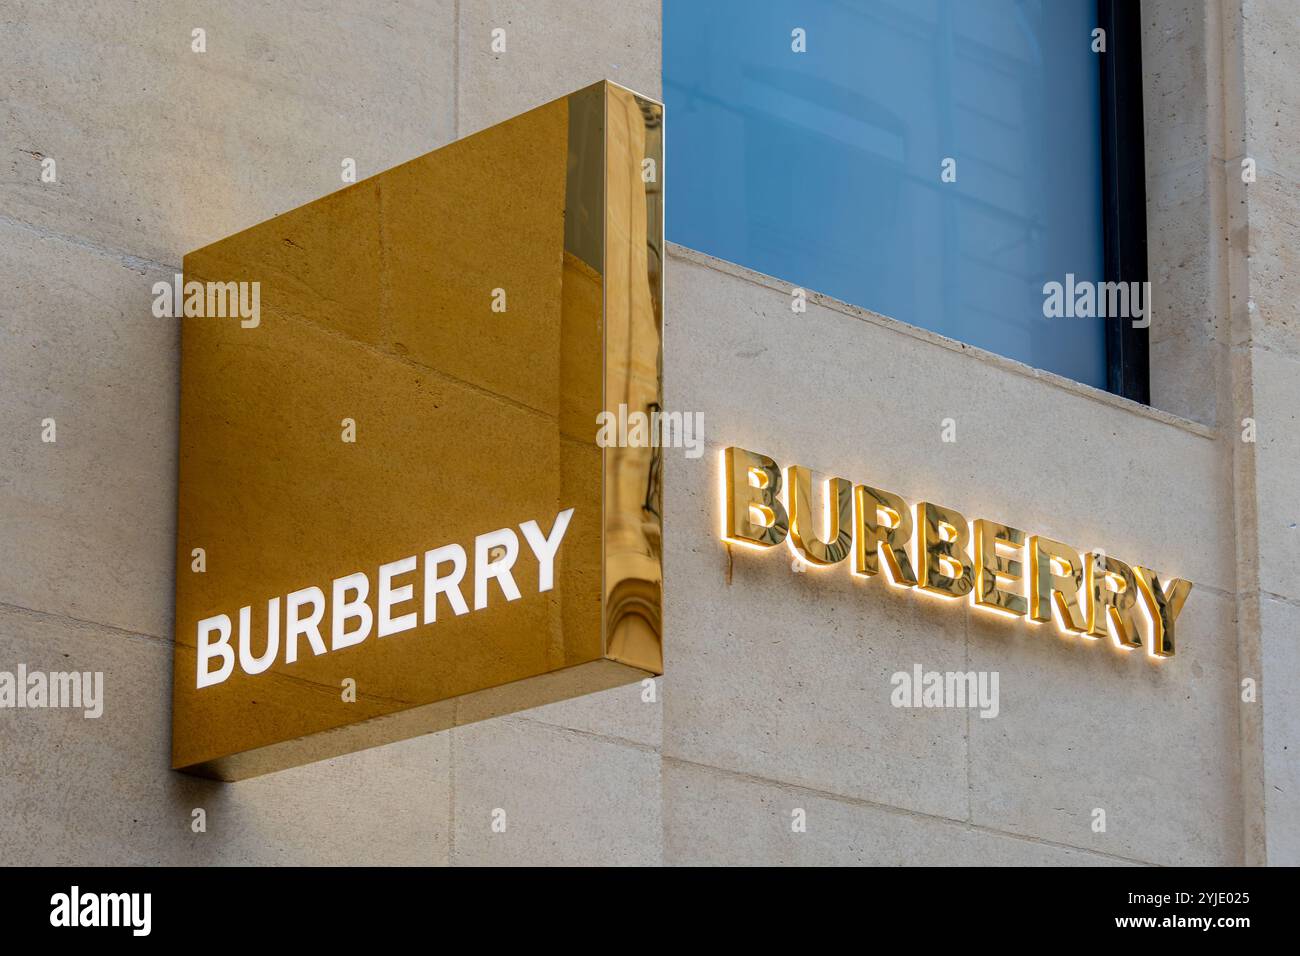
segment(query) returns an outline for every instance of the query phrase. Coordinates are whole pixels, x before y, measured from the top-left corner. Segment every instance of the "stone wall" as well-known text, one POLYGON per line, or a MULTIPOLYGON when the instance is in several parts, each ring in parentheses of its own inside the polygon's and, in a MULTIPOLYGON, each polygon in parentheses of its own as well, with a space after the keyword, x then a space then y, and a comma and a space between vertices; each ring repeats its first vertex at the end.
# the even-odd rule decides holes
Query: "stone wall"
POLYGON ((666 475, 666 674, 652 703, 632 686, 229 786, 192 779, 168 770, 178 341, 176 323, 150 315, 152 282, 172 276, 185 252, 339 187, 345 157, 364 177, 603 77, 656 97, 660 92, 660 3, 634 0, 598 16, 578 3, 466 0, 226 2, 14 0, 0 10, 0 665, 105 671, 107 704, 98 721, 67 711, 0 713, 0 863, 1175 863, 1300 862, 1300 695, 1300 544, 1294 495, 1300 452, 1300 325, 1296 308, 1298 24, 1289 0, 1146 0, 1148 226, 1157 305, 1152 332, 1154 411, 828 299, 792 315, 785 284, 684 249, 672 249, 666 273, 666 398, 670 408, 703 412, 710 446, 699 461, 669 454, 666 475), (924 498, 1192 579, 1175 659, 1159 663, 833 572, 793 574, 786 554, 730 553, 718 537, 718 451, 729 443, 924 498), (1000 671, 1001 715, 890 707, 889 675, 918 663, 928 669, 1000 671), (1259 677, 1260 702, 1240 702, 1241 677, 1259 677), (1256 159, 1257 182, 1240 182, 1240 158, 1256 159), (1244 417, 1257 419, 1258 442, 1240 441, 1244 417), (207 810, 207 833, 190 831, 195 807, 207 810), (506 29, 507 53, 489 49, 495 27, 506 29), (942 419, 956 420, 957 442, 941 441, 942 419), (193 28, 206 30, 206 53, 191 51, 193 28), (57 420, 57 442, 41 442, 45 418, 57 420), (495 808, 507 810, 507 832, 491 832, 495 808), (44 158, 56 160, 57 181, 41 182, 44 158), (806 811, 807 833, 791 832, 794 810, 806 811), (1094 809, 1106 809, 1106 832, 1093 831, 1094 809))

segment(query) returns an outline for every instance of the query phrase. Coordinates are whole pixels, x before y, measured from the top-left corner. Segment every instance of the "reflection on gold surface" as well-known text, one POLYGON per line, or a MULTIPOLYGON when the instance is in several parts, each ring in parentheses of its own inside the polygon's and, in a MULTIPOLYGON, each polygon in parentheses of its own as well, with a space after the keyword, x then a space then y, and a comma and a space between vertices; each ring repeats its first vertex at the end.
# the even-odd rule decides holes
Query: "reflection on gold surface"
POLYGON ((916 506, 918 585, 921 589, 947 597, 962 597, 971 593, 974 585, 974 577, 969 557, 970 531, 965 518, 959 512, 928 502, 919 502, 916 506))
POLYGON ((1141 647, 1143 643, 1143 630, 1138 607, 1139 595, 1132 570, 1128 565, 1109 556, 1098 553, 1085 555, 1085 586, 1088 594, 1087 621, 1087 634, 1092 637, 1111 636, 1117 647, 1141 647))
POLYGON ((1033 620, 1041 622, 1051 621, 1055 609, 1058 625, 1065 630, 1080 633, 1086 630, 1087 618, 1082 606, 1084 563, 1075 549, 1046 537, 1034 535, 1030 537, 1027 546, 1030 563, 1030 615, 1033 620))
POLYGON ((1186 580, 1175 578, 1164 580, 1157 573, 1146 568, 1134 566, 1132 570, 1146 610, 1151 630, 1150 655, 1156 657, 1172 657, 1175 652, 1175 621, 1193 586, 1186 580))
MULTIPOLYGON (((1193 585, 1177 578, 1165 581, 1146 568, 1125 564, 1097 551, 1081 555, 1067 544, 982 518, 975 519, 973 533, 961 512, 923 500, 911 508, 904 498, 869 485, 856 485, 850 498, 848 479, 832 479, 823 484, 823 532, 816 531, 812 471, 795 463, 786 470, 785 499, 781 499, 781 465, 766 455, 732 446, 722 452, 723 540, 761 551, 788 539, 810 564, 837 564, 852 550, 852 574, 869 578, 880 574, 881 557, 889 583, 898 588, 917 588, 946 597, 971 596, 971 605, 1013 618, 1027 615, 1038 623, 1056 619, 1062 631, 1093 637, 1109 635, 1117 649, 1139 648, 1147 634, 1151 657, 1174 657, 1174 624, 1193 585), (906 546, 910 544, 919 573, 915 572, 906 546)), ((797 561, 791 570, 803 570, 797 561)))
POLYGON ((1024 547, 1026 536, 1022 530, 984 519, 976 519, 973 532, 975 577, 976 587, 974 595, 975 604, 1020 616, 1027 614, 1028 602, 1024 594, 1024 547), (1013 552, 1016 557, 1007 557, 999 553, 999 549, 1013 552))
MULTIPOLYGON (((971 530, 963 514, 923 500, 913 509, 902 496, 870 486, 858 484, 848 496, 849 480, 835 478, 824 482, 822 531, 817 531, 810 469, 795 464, 788 467, 782 501, 782 468, 773 458, 733 446, 723 451, 721 474, 724 541, 760 550, 770 548, 789 538, 795 550, 814 565, 838 564, 849 550, 853 555, 851 575, 873 578, 884 567, 891 586, 920 589, 948 598, 971 597, 971 605, 1005 615, 1046 623, 1055 617, 1062 631, 1094 638, 1109 634, 1116 647, 1125 650, 1142 646, 1145 629, 1151 658, 1174 656, 1174 624, 1193 586, 1177 578, 1165 582, 1154 572, 1110 558, 1100 552, 1083 555, 1065 544, 987 519, 976 519, 971 530)), ((795 561, 792 571, 804 569, 795 561)))
POLYGON ((904 499, 891 492, 865 485, 855 487, 855 546, 854 573, 861 575, 873 575, 879 572, 879 556, 884 555, 891 582, 899 586, 916 586, 917 577, 906 550, 913 528, 911 509, 904 499))
POLYGON ((813 506, 812 475, 809 469, 795 465, 788 469, 787 490, 791 539, 799 552, 809 563, 822 566, 835 564, 849 556, 852 546, 853 506, 853 487, 851 482, 841 478, 829 478, 822 484, 823 506, 820 520, 813 506))
MULTIPOLYGON (((604 100, 607 150, 605 169, 605 409, 616 410, 622 405, 648 415, 662 408, 663 105, 608 83, 604 100)), ((605 538, 605 606, 606 656, 646 671, 661 673, 662 503, 660 447, 605 448, 604 504, 605 538)))
POLYGON ((602 82, 186 255, 186 279, 260 282, 262 320, 255 329, 217 318, 184 319, 172 766, 225 779, 237 779, 631 681, 661 672, 661 500, 657 448, 599 448, 596 421, 601 410, 660 408, 662 301, 662 106, 602 82), (229 622, 230 674, 217 682, 225 660, 208 646, 222 635, 223 618, 229 622), (205 549, 206 571, 190 569, 194 548, 205 549), (344 419, 354 421, 355 441, 341 437, 344 419))
POLYGON ((786 538, 789 528, 788 514, 779 497, 782 487, 781 469, 772 458, 737 447, 729 447, 724 450, 725 539, 732 542, 760 547, 778 546, 786 538))

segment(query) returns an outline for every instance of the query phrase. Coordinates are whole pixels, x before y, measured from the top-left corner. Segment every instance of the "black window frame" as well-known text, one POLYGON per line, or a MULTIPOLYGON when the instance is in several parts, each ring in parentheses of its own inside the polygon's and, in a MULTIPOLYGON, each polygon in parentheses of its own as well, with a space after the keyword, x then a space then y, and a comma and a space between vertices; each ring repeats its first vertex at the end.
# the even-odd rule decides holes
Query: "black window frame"
MULTIPOLYGON (((1148 279, 1146 212, 1146 188, 1141 43, 1141 8, 1139 0, 1098 0, 1098 26, 1105 31, 1105 52, 1100 54, 1102 191, 1105 281, 1145 283, 1148 279)), ((1132 319, 1107 316, 1105 325, 1108 391, 1145 405, 1150 405, 1149 329, 1135 328, 1132 319)), ((1146 320, 1151 318, 1151 301, 1144 301, 1146 320)))

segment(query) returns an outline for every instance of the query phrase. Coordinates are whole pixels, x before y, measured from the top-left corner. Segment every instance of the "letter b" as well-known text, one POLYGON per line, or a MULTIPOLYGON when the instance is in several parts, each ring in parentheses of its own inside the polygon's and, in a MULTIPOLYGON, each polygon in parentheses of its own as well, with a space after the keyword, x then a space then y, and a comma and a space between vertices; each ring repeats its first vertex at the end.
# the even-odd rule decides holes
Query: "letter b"
POLYGON ((781 469, 772 458, 736 447, 728 447, 724 453, 724 469, 726 521, 723 537, 728 541, 766 548, 778 545, 786 539, 789 527, 787 512, 778 497, 781 487, 781 469))
POLYGON ((228 615, 220 614, 200 621, 197 627, 197 687, 201 688, 218 684, 224 682, 232 673, 235 661, 235 655, 230 643, 232 634, 232 623, 228 615), (221 657, 222 662, 218 670, 213 673, 209 668, 209 663, 213 657, 221 657), (219 638, 214 644, 208 640, 213 631, 219 632, 219 638))

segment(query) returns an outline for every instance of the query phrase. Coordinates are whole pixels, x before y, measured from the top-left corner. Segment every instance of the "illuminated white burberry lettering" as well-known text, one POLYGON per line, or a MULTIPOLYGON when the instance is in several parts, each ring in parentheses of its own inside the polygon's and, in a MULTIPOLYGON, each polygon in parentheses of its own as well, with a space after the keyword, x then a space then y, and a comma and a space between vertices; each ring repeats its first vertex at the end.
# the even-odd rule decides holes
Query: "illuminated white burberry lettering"
MULTIPOLYGON (((330 643, 327 648, 321 625, 326 615, 326 592, 317 585, 295 591, 285 597, 283 663, 297 662, 301 637, 315 656, 363 643, 375 632, 382 639, 435 621, 439 595, 456 616, 470 612, 461 583, 468 567, 465 549, 455 543, 424 552, 420 609, 415 606, 420 555, 410 555, 378 567, 375 612, 367 602, 372 579, 360 570, 331 581, 330 643), (450 563, 450 573, 442 571, 450 563)), ((247 675, 268 671, 280 653, 280 596, 267 600, 265 646, 256 656, 251 646, 251 605, 238 610, 237 656, 231 616, 222 612, 197 622, 197 688, 219 685, 230 677, 237 664, 247 675)), ((502 596, 509 602, 523 596, 512 572, 520 551, 519 535, 510 527, 482 534, 475 539, 472 593, 474 611, 485 609, 502 596)), ((556 557, 574 510, 560 511, 547 533, 532 519, 519 526, 523 538, 538 563, 538 593, 549 591, 554 587, 556 557)))

